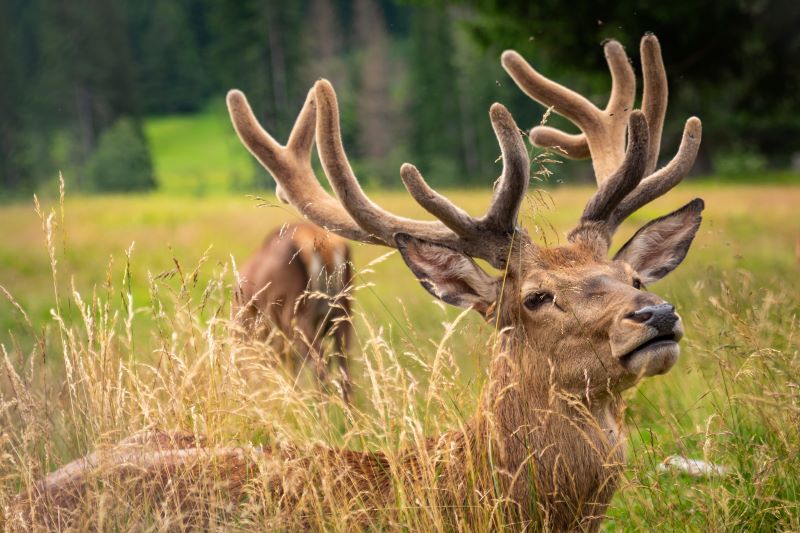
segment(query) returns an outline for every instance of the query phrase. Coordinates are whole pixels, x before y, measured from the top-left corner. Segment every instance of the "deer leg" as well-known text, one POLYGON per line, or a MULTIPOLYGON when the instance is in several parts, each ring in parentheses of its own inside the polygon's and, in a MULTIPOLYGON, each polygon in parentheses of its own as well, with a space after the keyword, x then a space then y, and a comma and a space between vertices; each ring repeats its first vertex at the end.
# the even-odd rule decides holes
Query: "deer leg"
POLYGON ((258 462, 266 456, 260 449, 233 447, 191 447, 202 443, 187 433, 144 432, 125 440, 103 452, 95 452, 74 461, 47 476, 14 499, 8 510, 8 529, 12 531, 71 529, 82 513, 93 512, 93 498, 87 497, 99 480, 111 487, 128 486, 132 498, 156 494, 165 499, 177 499, 186 511, 190 527, 195 519, 202 521, 202 511, 207 503, 201 495, 220 486, 234 503, 241 496, 244 485, 258 472, 258 462))
POLYGON ((322 345, 322 338, 321 334, 317 334, 312 343, 310 349, 311 352, 310 356, 313 362, 315 372, 317 376, 318 385, 323 391, 328 381, 328 363, 322 345))
POLYGON ((327 366, 322 348, 322 339, 309 320, 303 320, 296 325, 294 340, 294 351, 296 355, 296 359, 300 361, 301 366, 308 364, 312 367, 317 377, 318 383, 321 389, 327 381, 327 366))
POLYGON ((342 395, 345 403, 350 404, 350 396, 352 388, 352 384, 348 367, 348 359, 347 355, 349 349, 351 333, 351 326, 349 322, 342 322, 337 325, 337 329, 334 335, 335 345, 335 352, 334 356, 338 365, 341 376, 342 395))

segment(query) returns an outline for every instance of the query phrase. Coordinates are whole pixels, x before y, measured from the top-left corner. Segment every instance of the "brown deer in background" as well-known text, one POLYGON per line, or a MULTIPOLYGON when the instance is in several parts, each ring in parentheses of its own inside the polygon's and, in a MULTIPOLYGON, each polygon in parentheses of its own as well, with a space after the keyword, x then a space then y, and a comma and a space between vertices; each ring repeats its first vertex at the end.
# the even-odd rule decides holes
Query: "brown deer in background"
POLYGON ((351 281, 350 250, 345 240, 308 222, 283 226, 268 235, 261 247, 240 269, 240 281, 235 300, 234 312, 247 334, 259 340, 268 342, 295 372, 310 359, 321 385, 327 381, 328 360, 324 352, 324 342, 327 337, 333 337, 334 349, 331 359, 335 360, 340 370, 343 398, 348 402, 351 385, 347 364, 347 353, 352 335, 352 325, 350 321, 350 303, 345 292, 351 281))
MULTIPOLYGON (((560 147, 573 157, 592 157, 598 186, 564 244, 549 249, 536 245, 516 221, 529 181, 529 159, 520 131, 506 108, 494 103, 489 114, 502 151, 503 169, 485 216, 474 218, 429 187, 415 167, 407 164, 400 169, 403 181, 412 197, 438 220, 420 221, 396 216, 373 203, 360 188, 342 147, 336 96, 328 81, 319 80, 309 94, 285 147, 280 145, 260 127, 242 92, 229 92, 227 104, 240 139, 278 181, 285 198, 312 221, 349 239, 397 248, 426 290, 450 304, 472 308, 497 327, 500 343, 491 357, 490 378, 478 409, 461 428, 432 438, 392 459, 381 453, 318 448, 313 461, 291 452, 209 447, 193 441, 182 445, 181 435, 152 434, 133 452, 120 447, 104 462, 106 475, 131 476, 131 460, 143 480, 187 496, 199 481, 192 473, 209 458, 235 495, 252 479, 262 479, 294 520, 301 521, 315 488, 327 482, 336 493, 353 496, 366 522, 371 510, 397 506, 397 487, 426 487, 441 506, 457 515, 476 493, 499 503, 518 527, 597 530, 616 488, 625 458, 622 392, 644 377, 665 373, 676 363, 683 328, 673 307, 643 287, 669 274, 684 258, 701 222, 702 200, 697 200, 642 227, 610 260, 607 255, 615 230, 627 216, 678 184, 692 166, 700 140, 700 121, 689 118, 677 155, 665 167, 655 170, 666 103, 666 80, 657 39, 649 34, 641 42, 645 89, 641 110, 633 110, 636 78, 620 43, 609 41, 604 48, 614 82, 608 107, 601 111, 579 95, 539 75, 514 52, 503 53, 503 66, 527 93, 575 122, 584 133, 572 136, 549 128, 535 128, 530 135, 535 144, 560 147), (317 182, 310 160, 315 137, 324 172, 339 200, 333 198, 317 182), (473 260, 479 257, 503 272, 499 277, 490 276, 473 260)), ((54 473, 38 485, 33 496, 50 505, 75 506, 86 476, 97 466, 86 459, 54 473)))

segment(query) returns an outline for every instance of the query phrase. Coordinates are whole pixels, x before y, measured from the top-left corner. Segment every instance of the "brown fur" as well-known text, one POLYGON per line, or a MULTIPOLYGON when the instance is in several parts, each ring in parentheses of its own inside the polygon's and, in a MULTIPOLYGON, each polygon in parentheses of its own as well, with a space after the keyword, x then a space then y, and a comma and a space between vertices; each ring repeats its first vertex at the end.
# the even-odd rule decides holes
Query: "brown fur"
POLYGON ((335 347, 333 357, 342 375, 342 387, 346 398, 349 394, 350 378, 347 366, 347 354, 352 336, 352 326, 350 322, 350 302, 344 293, 351 281, 350 248, 343 239, 310 223, 299 223, 281 227, 266 238, 262 246, 240 269, 240 284, 233 311, 247 333, 261 341, 268 341, 295 371, 309 358, 322 384, 326 380, 328 364, 324 352, 324 339, 332 336, 335 347))

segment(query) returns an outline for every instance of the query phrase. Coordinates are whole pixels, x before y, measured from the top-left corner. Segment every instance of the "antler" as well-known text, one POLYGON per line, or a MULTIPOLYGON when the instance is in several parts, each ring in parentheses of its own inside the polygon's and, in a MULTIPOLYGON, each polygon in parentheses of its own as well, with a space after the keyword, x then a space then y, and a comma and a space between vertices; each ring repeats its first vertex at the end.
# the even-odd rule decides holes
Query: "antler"
POLYGON ((227 96, 227 103, 232 122, 241 140, 248 149, 273 176, 285 176, 291 179, 276 179, 278 197, 283 201, 296 206, 310 219, 338 234, 350 239, 365 242, 380 243, 358 226, 341 206, 338 201, 329 195, 320 185, 311 166, 311 149, 314 141, 316 118, 315 90, 311 89, 292 129, 286 146, 282 146, 263 129, 255 117, 244 94, 237 90, 231 90, 227 96))
POLYGON ((591 241, 599 239, 607 251, 614 230, 609 226, 622 201, 639 185, 645 172, 649 157, 649 135, 647 122, 643 111, 635 110, 630 114, 628 126, 629 138, 623 161, 616 171, 598 186, 597 190, 587 202, 578 224, 567 236, 570 241, 580 240, 591 241))
MULTIPOLYGON (((591 157, 599 189, 588 204, 595 205, 607 200, 602 221, 595 216, 587 220, 585 211, 578 227, 570 233, 571 240, 585 233, 580 227, 591 221, 595 226, 601 221, 607 241, 622 221, 639 208, 664 194, 680 182, 692 168, 699 148, 701 136, 701 121, 694 116, 687 120, 680 146, 675 156, 667 165, 656 171, 668 95, 667 80, 659 43, 655 35, 647 34, 642 38, 640 46, 643 76, 642 119, 646 126, 640 134, 633 131, 636 112, 632 111, 635 94, 635 80, 629 60, 622 46, 612 39, 603 46, 612 78, 611 94, 607 107, 602 110, 577 93, 544 77, 533 69, 520 55, 513 51, 505 51, 502 56, 502 64, 520 88, 532 98, 569 119, 581 129, 582 134, 572 135, 550 127, 540 126, 533 128, 529 137, 534 145, 550 148, 560 147, 569 158, 591 157), (645 163, 632 189, 625 190, 625 194, 602 192, 605 185, 611 185, 622 168, 629 166, 630 144, 640 144, 644 138, 645 163), (628 133, 629 152, 624 152, 625 132, 629 117, 632 118, 628 133)), ((634 181, 623 180, 628 185, 634 181)))
POLYGON ((429 187, 414 165, 404 164, 401 169, 401 177, 407 189, 419 204, 439 220, 433 221, 419 221, 395 215, 371 201, 360 186, 349 164, 342 144, 337 99, 333 88, 327 80, 319 80, 310 92, 285 147, 277 143, 258 123, 244 95, 236 90, 229 92, 227 100, 231 118, 241 140, 277 181, 280 195, 313 222, 349 239, 369 243, 396 247, 394 235, 402 232, 459 250, 472 257, 481 258, 500 269, 505 265, 515 232, 527 240, 527 235, 516 226, 517 215, 529 181, 529 159, 519 130, 505 106, 495 103, 490 109, 490 119, 501 148, 503 170, 489 207, 484 217, 475 218, 429 187), (311 166, 312 131, 315 127, 319 154, 325 174, 338 199, 332 198, 320 185, 311 166))
POLYGON ((527 95, 546 106, 552 106, 555 112, 567 118, 577 125, 583 133, 576 135, 567 134, 552 127, 542 126, 532 129, 530 139, 536 146, 551 147, 560 146, 570 158, 585 158, 591 156, 597 182, 601 183, 619 167, 624 157, 625 131, 635 96, 635 80, 634 73, 622 46, 616 40, 607 41, 604 49, 612 80, 611 94, 606 108, 601 110, 581 95, 539 74, 515 51, 507 51, 502 54, 501 62, 508 73, 527 95))

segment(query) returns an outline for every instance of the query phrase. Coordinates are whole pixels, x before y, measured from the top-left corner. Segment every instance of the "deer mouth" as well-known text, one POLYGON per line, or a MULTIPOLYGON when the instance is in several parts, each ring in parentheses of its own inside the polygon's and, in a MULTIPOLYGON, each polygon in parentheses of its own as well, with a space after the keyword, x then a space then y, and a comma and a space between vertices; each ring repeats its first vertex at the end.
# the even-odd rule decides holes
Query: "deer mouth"
POLYGON ((676 363, 680 350, 678 344, 680 336, 674 333, 655 336, 642 343, 620 358, 620 362, 627 371, 638 376, 651 376, 666 373, 676 363))

